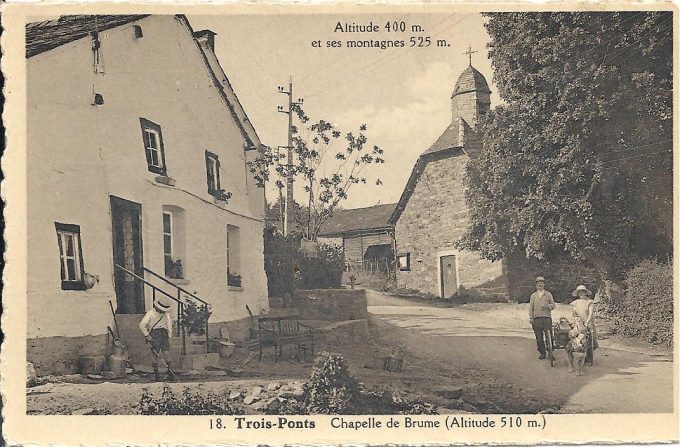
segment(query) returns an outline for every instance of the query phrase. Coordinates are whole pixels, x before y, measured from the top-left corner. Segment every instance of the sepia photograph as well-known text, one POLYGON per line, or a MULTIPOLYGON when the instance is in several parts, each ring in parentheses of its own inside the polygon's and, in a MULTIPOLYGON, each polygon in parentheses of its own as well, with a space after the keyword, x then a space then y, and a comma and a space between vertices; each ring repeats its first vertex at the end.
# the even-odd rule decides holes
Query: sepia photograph
POLYGON ((10 207, 15 199, 25 206, 24 257, 10 259, 25 266, 25 290, 12 307, 22 307, 20 336, 25 338, 26 387, 12 397, 24 400, 25 416, 204 416, 204 430, 318 429, 321 414, 326 432, 384 429, 387 422, 367 415, 399 416, 400 429, 469 430, 517 425, 539 440, 549 415, 677 414, 676 303, 674 295, 674 7, 588 11, 376 8, 348 10, 325 8, 235 13, 167 13, 71 14, 36 8, 22 18, 24 48, 15 50, 22 82, 25 143, 13 148, 25 163, 24 197, 2 195, 10 207))

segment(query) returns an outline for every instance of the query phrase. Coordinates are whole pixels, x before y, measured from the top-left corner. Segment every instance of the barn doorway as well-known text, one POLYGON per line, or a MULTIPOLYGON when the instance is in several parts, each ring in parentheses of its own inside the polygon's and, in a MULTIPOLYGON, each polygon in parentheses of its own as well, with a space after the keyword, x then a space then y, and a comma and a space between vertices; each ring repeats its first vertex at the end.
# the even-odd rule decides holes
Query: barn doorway
POLYGON ((393 270, 394 253, 391 244, 378 244, 374 245, 370 245, 366 250, 363 256, 363 265, 365 270, 372 272, 381 272, 386 273, 393 270))

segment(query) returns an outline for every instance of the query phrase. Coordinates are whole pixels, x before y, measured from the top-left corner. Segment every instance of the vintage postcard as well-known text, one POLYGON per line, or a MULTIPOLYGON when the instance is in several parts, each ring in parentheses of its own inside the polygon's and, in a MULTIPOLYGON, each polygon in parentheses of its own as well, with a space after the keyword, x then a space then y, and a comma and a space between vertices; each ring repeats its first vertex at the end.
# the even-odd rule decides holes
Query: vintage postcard
POLYGON ((674 3, 494 3, 153 5, 129 4, 4 4, 1 11, 6 149, 3 158, 6 240, 2 327, 2 431, 6 445, 405 445, 678 442, 678 229, 673 210, 678 204, 677 114, 678 8, 674 3))

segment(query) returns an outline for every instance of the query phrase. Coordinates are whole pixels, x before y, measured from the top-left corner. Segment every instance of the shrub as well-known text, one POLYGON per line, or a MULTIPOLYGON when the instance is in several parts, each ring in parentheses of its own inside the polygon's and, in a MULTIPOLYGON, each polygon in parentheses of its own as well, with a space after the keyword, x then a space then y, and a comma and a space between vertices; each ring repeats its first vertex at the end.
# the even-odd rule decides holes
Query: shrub
POLYGON ((305 404, 307 411, 311 414, 351 414, 359 390, 358 383, 350 373, 346 362, 340 354, 322 352, 315 360, 314 366, 308 380, 303 386, 305 393, 305 404))
POLYGON ((284 296, 287 294, 293 295, 295 288, 295 266, 299 251, 299 241, 296 237, 292 236, 285 237, 266 228, 264 234, 264 256, 265 270, 267 277, 267 283, 270 296, 284 296))
POLYGON ((362 393, 364 412, 372 414, 406 414, 410 415, 423 414, 437 414, 437 407, 431 403, 427 403, 418 398, 410 398, 403 395, 398 391, 380 387, 376 387, 371 390, 367 390, 362 393))
POLYGON ((331 244, 319 244, 316 257, 309 256, 300 249, 300 236, 293 235, 285 237, 266 229, 264 243, 265 271, 267 275, 268 287, 270 296, 283 296, 287 294, 294 295, 295 290, 321 289, 340 288, 341 284, 343 268, 343 258, 342 247, 331 244))
POLYGON ((182 325, 187 331, 188 335, 205 335, 206 324, 212 312, 208 306, 200 305, 197 305, 194 301, 184 302, 184 307, 181 321, 182 325))
POLYGON ((621 301, 611 306, 608 310, 614 318, 615 330, 623 335, 641 338, 651 343, 672 346, 673 340, 673 269, 672 262, 662 262, 653 259, 641 261, 626 273, 624 284, 625 292, 621 301))
MULTIPOLYGON (((340 354, 323 352, 315 360, 315 364, 308 380, 303 386, 304 394, 304 414, 436 414, 436 406, 416 398, 410 398, 402 395, 399 391, 378 387, 368 390, 351 375, 344 359, 340 354)), ((289 414, 299 414, 302 409, 298 406, 287 403, 285 407, 289 414)))
POLYGON ((179 396, 166 384, 164 386, 160 397, 157 397, 150 393, 148 389, 144 388, 139 402, 136 406, 140 414, 145 415, 225 415, 244 414, 243 409, 230 403, 225 396, 220 396, 211 392, 204 392, 201 385, 197 391, 192 391, 187 386, 179 396))
POLYGON ((340 288, 344 266, 342 247, 334 244, 318 244, 318 257, 308 257, 300 252, 297 259, 297 267, 296 288, 303 290, 340 288))

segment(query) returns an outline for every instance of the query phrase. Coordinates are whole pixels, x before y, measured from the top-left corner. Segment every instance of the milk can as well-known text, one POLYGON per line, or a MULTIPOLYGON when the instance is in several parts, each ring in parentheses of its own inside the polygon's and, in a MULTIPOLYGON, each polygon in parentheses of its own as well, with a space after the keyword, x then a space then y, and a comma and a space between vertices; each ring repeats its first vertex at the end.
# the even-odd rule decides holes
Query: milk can
POLYGON ((121 344, 119 340, 115 340, 113 348, 113 353, 109 356, 108 363, 109 368, 114 378, 121 378, 125 376, 125 370, 127 362, 127 357, 125 351, 125 347, 121 344))

